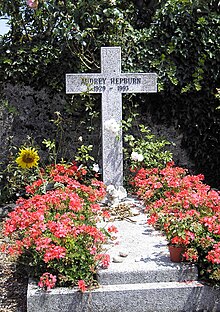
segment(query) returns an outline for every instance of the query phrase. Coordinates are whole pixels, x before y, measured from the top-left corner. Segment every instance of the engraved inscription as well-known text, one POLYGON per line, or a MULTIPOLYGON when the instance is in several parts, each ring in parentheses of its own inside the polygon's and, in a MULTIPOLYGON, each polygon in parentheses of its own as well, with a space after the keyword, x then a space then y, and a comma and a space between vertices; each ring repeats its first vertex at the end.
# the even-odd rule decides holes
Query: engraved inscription
POLYGON ((110 78, 111 85, 112 84, 127 84, 125 85, 132 84, 141 84, 141 78, 110 78))
POLYGON ((108 87, 108 90, 113 90, 124 93, 129 91, 129 85, 140 85, 143 83, 141 77, 129 77, 131 78, 123 77, 95 77, 88 78, 82 77, 81 80, 81 85, 85 85, 89 87, 91 87, 91 91, 99 93, 105 92, 108 87), (117 88, 112 88, 115 86, 117 88))
POLYGON ((88 85, 93 85, 91 84, 98 85, 102 85, 106 83, 106 79, 108 78, 83 78, 82 76, 81 80, 81 84, 88 85))
POLYGON ((123 92, 129 91, 129 87, 127 86, 121 86, 121 85, 117 87, 118 91, 123 92))
POLYGON ((99 86, 95 85, 93 89, 95 93, 96 92, 103 92, 107 89, 106 88, 105 86, 99 86))

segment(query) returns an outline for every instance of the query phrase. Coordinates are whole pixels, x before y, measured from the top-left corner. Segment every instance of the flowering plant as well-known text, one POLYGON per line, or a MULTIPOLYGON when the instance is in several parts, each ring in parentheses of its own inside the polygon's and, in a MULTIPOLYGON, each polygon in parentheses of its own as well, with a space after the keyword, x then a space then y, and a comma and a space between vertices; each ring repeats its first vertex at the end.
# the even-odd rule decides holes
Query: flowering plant
POLYGON ((29 198, 18 198, 15 210, 8 215, 3 227, 3 234, 10 239, 9 243, 2 245, 1 249, 11 255, 15 256, 26 265, 30 277, 39 279, 39 286, 43 288, 49 289, 57 285, 78 285, 83 292, 87 287, 95 283, 96 270, 99 265, 107 268, 109 261, 109 257, 102 248, 103 244, 110 238, 113 231, 111 227, 109 231, 97 226, 100 219, 109 217, 109 213, 101 208, 98 203, 105 195, 105 188, 102 182, 95 179, 86 179, 87 172, 85 167, 79 167, 74 163, 70 164, 58 164, 54 166, 48 166, 46 170, 40 169, 41 177, 25 188, 28 195, 29 193, 29 198))
MULTIPOLYGON (((153 167, 163 168, 168 161, 172 160, 172 154, 170 151, 166 150, 166 146, 172 144, 164 139, 156 136, 144 125, 140 124, 138 129, 140 133, 139 132, 139 137, 136 137, 131 134, 126 134, 124 138, 125 146, 126 146, 125 151, 125 160, 129 160, 129 164, 132 169, 136 171, 143 167, 148 168, 155 168, 153 167)), ((127 122, 123 121, 123 126, 126 131, 130 127, 127 122)))
POLYGON ((135 188, 137 193, 146 202, 146 212, 149 214, 148 223, 162 230, 166 236, 169 244, 185 246, 185 250, 184 256, 187 261, 197 262, 201 276, 220 282, 220 270, 219 266, 220 262, 219 242, 220 236, 220 192, 213 190, 201 181, 204 179, 203 175, 199 175, 195 176, 189 175, 186 169, 175 167, 173 161, 164 168, 160 170, 157 168, 147 170, 142 168, 137 174, 132 183, 135 188))
POLYGON ((40 158, 37 151, 34 148, 30 147, 28 148, 21 148, 18 156, 16 159, 16 161, 19 166, 24 169, 29 168, 36 167, 38 166, 38 162, 40 158))
MULTIPOLYGON (((13 202, 14 203, 18 197, 25 196, 25 187, 29 184, 35 181, 42 175, 40 167, 45 167, 44 162, 48 163, 57 164, 58 158, 58 148, 55 141, 48 140, 44 139, 42 143, 46 146, 47 151, 43 160, 41 160, 37 149, 32 146, 31 138, 29 138, 27 142, 20 148, 14 146, 10 148, 10 156, 7 164, 0 168, 0 205, 13 202)), ((90 179, 93 177, 100 178, 99 165, 94 163, 94 158, 90 155, 94 146, 81 144, 77 149, 75 156, 75 161, 85 167, 87 171, 86 178, 90 179)), ((60 117, 57 111, 58 118, 55 123, 60 123, 60 117)), ((61 156, 62 163, 66 163, 65 162, 61 156)), ((48 165, 47 170, 51 167, 48 165)))
POLYGON ((173 144, 162 138, 156 137, 145 125, 141 124, 137 127, 133 129, 132 122, 132 118, 128 118, 127 122, 124 119, 122 123, 123 127, 123 130, 128 133, 124 137, 124 161, 125 173, 127 170, 125 182, 127 183, 127 188, 129 188, 134 177, 141 168, 164 168, 167 162, 172 160, 172 153, 167 149, 167 145, 173 144), (135 136, 132 134, 134 133, 138 134, 135 136))
POLYGON ((141 154, 136 153, 138 152, 132 152, 131 155, 131 159, 134 161, 142 162, 144 160, 144 156, 141 154))
POLYGON ((38 0, 28 0, 26 1, 28 6, 29 6, 29 8, 33 9, 37 9, 38 7, 38 0))
POLYGON ((25 186, 29 183, 33 182, 39 174, 38 163, 40 158, 36 149, 32 147, 23 146, 18 151, 18 148, 14 146, 10 148, 10 154, 8 158, 8 163, 0 168, 0 205, 4 205, 6 203, 15 202, 18 197, 25 195, 25 186), (17 154, 16 159, 15 158, 15 153, 17 154))
POLYGON ((120 124, 118 124, 116 120, 112 118, 113 119, 110 119, 106 121, 105 120, 104 126, 106 130, 107 130, 114 135, 118 135, 120 130, 121 129, 120 124))

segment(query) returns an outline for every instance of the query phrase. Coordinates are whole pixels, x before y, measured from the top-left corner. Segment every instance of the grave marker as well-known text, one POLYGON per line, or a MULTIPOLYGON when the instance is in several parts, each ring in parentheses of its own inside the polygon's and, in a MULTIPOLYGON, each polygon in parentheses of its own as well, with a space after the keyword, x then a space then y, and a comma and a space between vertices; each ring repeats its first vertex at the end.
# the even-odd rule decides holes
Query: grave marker
POLYGON ((121 125, 122 115, 122 93, 150 93, 157 92, 157 75, 154 73, 121 73, 121 47, 101 47, 101 73, 66 74, 66 94, 75 94, 84 92, 93 93, 102 93, 102 154, 103 180, 106 185, 123 186, 123 158, 122 135, 122 129, 117 129, 117 125, 121 125), (116 130, 119 130, 116 135, 116 130))

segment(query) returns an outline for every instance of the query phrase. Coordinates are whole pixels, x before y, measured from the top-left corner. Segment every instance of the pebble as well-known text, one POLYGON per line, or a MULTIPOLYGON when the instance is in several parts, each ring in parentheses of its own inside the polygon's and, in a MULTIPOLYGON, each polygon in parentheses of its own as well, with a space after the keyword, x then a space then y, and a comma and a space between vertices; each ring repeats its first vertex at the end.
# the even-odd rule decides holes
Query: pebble
POLYGON ((133 216, 141 215, 140 214, 140 213, 137 209, 133 208, 131 208, 130 211, 133 216))
POLYGON ((117 257, 113 257, 112 261, 115 263, 122 263, 123 262, 123 258, 121 257, 115 256, 117 257))
POLYGON ((122 252, 119 252, 119 256, 122 257, 127 257, 128 255, 128 253, 124 252, 120 251, 122 252))
POLYGON ((139 262, 143 260, 144 259, 143 256, 140 256, 135 258, 135 262, 139 262))

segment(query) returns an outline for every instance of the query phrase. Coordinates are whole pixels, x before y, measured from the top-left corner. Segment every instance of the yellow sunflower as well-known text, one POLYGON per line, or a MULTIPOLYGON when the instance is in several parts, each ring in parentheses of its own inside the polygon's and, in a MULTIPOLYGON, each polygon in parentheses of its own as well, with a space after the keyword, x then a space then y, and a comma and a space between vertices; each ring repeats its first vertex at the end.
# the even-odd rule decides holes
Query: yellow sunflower
POLYGON ((20 149, 18 156, 16 159, 17 164, 22 168, 24 169, 28 168, 28 169, 33 167, 37 167, 38 166, 38 162, 40 158, 37 151, 33 148, 24 148, 20 149))

